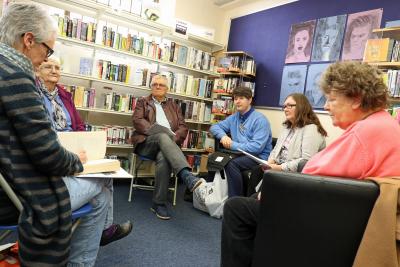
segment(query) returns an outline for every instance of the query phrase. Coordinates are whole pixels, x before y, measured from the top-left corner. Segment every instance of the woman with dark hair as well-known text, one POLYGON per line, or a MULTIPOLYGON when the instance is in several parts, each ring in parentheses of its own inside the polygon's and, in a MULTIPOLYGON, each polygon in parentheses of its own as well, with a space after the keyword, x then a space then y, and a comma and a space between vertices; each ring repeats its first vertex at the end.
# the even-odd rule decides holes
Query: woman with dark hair
POLYGON ((311 52, 312 40, 315 24, 315 22, 306 22, 308 23, 293 25, 292 28, 289 43, 287 54, 285 62, 286 63, 308 62, 310 60, 311 52))
MULTIPOLYGON (((289 95, 284 102, 283 109, 286 119, 283 123, 283 128, 281 133, 274 148, 270 154, 268 160, 269 165, 273 170, 297 172, 299 168, 299 165, 303 164, 315 154, 323 149, 326 145, 325 138, 327 134, 313 110, 306 96, 298 93, 294 93, 289 95)), ((255 187, 263 177, 263 170, 261 166, 257 166, 252 171, 247 192, 248 196, 255 192, 255 187)))

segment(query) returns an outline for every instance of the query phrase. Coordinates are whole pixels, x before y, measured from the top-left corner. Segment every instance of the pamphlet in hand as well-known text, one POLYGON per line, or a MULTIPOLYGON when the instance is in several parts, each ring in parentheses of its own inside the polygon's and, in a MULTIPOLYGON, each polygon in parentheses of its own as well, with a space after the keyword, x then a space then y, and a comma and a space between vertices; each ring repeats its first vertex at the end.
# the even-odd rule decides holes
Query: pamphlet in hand
POLYGON ((155 123, 149 128, 148 133, 148 135, 152 135, 160 133, 165 133, 169 135, 170 137, 174 137, 175 135, 175 133, 170 129, 157 123, 155 123))
POLYGON ((265 167, 271 168, 269 164, 266 160, 263 160, 251 154, 240 149, 237 149, 241 152, 247 156, 251 158, 262 165, 267 166, 265 167))

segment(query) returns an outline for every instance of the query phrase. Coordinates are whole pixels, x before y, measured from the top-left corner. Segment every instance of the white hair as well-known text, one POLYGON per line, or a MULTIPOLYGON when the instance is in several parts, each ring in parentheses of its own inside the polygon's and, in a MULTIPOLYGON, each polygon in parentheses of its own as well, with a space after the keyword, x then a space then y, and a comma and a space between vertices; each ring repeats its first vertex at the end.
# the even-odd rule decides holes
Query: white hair
POLYGON ((151 81, 151 85, 153 84, 155 80, 159 80, 160 79, 164 81, 165 82, 167 87, 168 87, 168 79, 163 75, 158 74, 154 76, 153 76, 151 81))
POLYGON ((37 43, 45 42, 51 39, 52 37, 57 35, 57 27, 54 20, 52 19, 44 8, 36 4, 19 2, 11 4, 7 7, 0 21, 0 42, 1 42, 13 47, 18 44, 21 40, 22 35, 28 32, 32 32, 37 43))

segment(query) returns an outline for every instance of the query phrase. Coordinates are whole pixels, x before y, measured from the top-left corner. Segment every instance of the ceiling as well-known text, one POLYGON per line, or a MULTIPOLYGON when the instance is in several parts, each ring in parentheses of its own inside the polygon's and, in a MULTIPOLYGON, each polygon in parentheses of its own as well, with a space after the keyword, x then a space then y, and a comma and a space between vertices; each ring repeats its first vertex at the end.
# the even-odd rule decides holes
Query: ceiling
MULTIPOLYGON (((232 9, 249 4, 255 2, 260 1, 262 0, 213 0, 213 3, 223 9, 227 10, 232 9)), ((268 0, 264 0, 266 1, 268 0)))

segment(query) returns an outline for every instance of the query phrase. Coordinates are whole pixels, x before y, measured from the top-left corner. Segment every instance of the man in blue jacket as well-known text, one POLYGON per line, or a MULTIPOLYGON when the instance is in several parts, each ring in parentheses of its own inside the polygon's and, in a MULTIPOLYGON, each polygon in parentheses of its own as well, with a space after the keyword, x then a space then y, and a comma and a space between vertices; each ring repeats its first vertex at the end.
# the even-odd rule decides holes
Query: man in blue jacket
MULTIPOLYGON (((236 151, 240 149, 256 156, 266 161, 272 149, 272 137, 270 124, 267 118, 251 106, 252 100, 252 93, 251 89, 244 87, 238 87, 233 90, 234 103, 237 111, 226 119, 214 125, 210 129, 211 133, 218 139, 224 148, 236 151)), ((228 183, 228 193, 229 197, 238 196, 243 195, 243 184, 241 172, 248 170, 257 165, 257 162, 244 155, 240 155, 229 162, 225 167, 225 171, 227 175, 228 183)))

